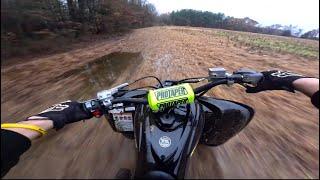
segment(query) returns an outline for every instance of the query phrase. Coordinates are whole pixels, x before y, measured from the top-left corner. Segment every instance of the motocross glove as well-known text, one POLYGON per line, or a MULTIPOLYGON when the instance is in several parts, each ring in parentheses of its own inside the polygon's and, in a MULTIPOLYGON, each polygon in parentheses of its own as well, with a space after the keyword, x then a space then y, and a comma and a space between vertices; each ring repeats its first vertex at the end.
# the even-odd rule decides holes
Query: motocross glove
POLYGON ((84 109, 83 104, 75 101, 69 101, 71 100, 67 101, 56 104, 34 116, 27 118, 27 120, 52 120, 55 129, 58 130, 62 128, 67 124, 83 120, 92 118, 94 116, 89 112, 88 112, 84 109))
POLYGON ((263 75, 263 77, 258 83, 255 87, 247 86, 246 87, 246 92, 249 93, 256 93, 267 90, 284 90, 295 93, 294 92, 293 81, 294 81, 301 78, 307 78, 301 75, 286 71, 272 70, 271 71, 267 71, 261 72, 263 75))

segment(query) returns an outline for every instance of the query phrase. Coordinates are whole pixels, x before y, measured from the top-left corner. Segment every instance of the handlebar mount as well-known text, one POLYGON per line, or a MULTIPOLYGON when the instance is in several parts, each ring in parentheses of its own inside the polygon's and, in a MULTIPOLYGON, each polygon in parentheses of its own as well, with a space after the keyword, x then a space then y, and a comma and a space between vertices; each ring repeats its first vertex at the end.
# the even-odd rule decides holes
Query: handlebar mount
POLYGON ((231 74, 227 72, 226 71, 224 68, 209 68, 209 81, 212 81, 218 79, 225 79, 227 80, 227 84, 240 83, 247 83, 251 84, 255 86, 261 80, 263 76, 263 74, 250 69, 244 68, 242 68, 236 71, 231 74))

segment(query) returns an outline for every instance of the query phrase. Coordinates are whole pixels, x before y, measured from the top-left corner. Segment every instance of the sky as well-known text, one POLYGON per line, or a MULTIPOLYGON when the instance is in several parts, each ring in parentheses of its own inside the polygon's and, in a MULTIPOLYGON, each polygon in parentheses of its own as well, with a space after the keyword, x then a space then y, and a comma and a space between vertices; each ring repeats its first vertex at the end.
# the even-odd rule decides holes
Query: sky
POLYGON ((264 26, 275 24, 290 25, 298 26, 304 30, 304 32, 310 30, 319 28, 319 0, 148 0, 148 2, 154 4, 159 14, 164 13, 170 12, 182 9, 192 9, 206 11, 210 11, 216 13, 221 12, 228 16, 240 18, 248 17, 257 21, 264 26))

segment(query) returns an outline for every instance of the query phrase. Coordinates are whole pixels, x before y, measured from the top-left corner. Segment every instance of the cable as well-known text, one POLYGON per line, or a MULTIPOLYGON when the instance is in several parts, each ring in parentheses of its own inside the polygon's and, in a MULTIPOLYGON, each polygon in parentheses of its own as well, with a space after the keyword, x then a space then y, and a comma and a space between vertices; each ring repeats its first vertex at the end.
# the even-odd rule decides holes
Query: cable
POLYGON ((208 79, 208 77, 195 77, 193 78, 188 78, 177 81, 179 83, 189 80, 195 80, 193 79, 197 80, 199 81, 190 82, 193 83, 199 82, 203 80, 208 79))
POLYGON ((133 89, 128 90, 128 91, 132 91, 141 89, 146 88, 150 88, 157 89, 157 87, 153 86, 143 86, 145 87, 141 87, 133 89))
POLYGON ((198 83, 204 80, 205 79, 200 79, 202 80, 196 79, 198 80, 185 80, 177 83, 180 83, 178 84, 185 83, 198 83))
POLYGON ((146 76, 141 78, 140 78, 128 84, 128 86, 133 84, 141 80, 148 78, 154 78, 158 81, 162 88, 163 87, 164 87, 160 80, 160 79, 155 76, 146 76))

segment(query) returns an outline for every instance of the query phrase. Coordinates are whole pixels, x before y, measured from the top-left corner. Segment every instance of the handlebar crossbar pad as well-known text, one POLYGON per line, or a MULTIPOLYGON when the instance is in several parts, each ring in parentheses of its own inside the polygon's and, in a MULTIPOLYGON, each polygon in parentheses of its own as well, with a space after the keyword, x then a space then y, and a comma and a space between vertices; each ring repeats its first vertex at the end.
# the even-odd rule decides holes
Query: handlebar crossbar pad
POLYGON ((151 109, 155 112, 162 111, 167 108, 169 107, 173 107, 179 104, 186 104, 194 102, 195 96, 195 95, 191 86, 187 83, 183 83, 175 86, 165 87, 167 88, 162 88, 154 90, 149 90, 148 95, 148 103, 151 109))

